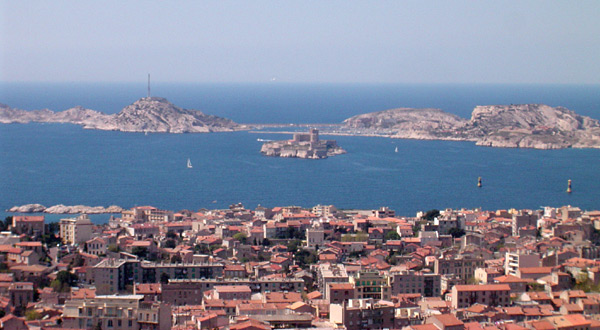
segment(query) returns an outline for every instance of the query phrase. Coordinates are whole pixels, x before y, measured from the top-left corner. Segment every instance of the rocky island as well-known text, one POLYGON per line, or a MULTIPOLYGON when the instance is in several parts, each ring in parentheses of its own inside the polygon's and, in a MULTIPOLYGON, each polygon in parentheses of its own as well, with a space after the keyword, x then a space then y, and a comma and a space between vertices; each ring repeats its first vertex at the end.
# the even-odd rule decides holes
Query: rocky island
POLYGON ((295 133, 292 140, 274 141, 268 141, 263 144, 260 152, 267 156, 304 158, 313 159, 323 159, 332 156, 346 153, 346 151, 337 145, 336 140, 320 140, 318 130, 313 128, 307 133, 295 133))
POLYGON ((164 98, 156 97, 145 97, 122 109, 119 113, 111 115, 78 106, 61 112, 55 112, 47 109, 30 111, 15 109, 0 103, 0 123, 23 123, 34 122, 57 123, 70 123, 80 125, 87 129, 109 130, 131 132, 189 133, 200 133, 243 130, 245 127, 225 118, 205 114, 197 110, 182 109, 174 105, 164 98))
POLYGON ((438 109, 420 109, 402 108, 358 115, 345 120, 342 125, 344 132, 349 134, 387 136, 393 138, 439 140, 474 141, 477 145, 495 147, 532 148, 539 149, 580 148, 600 148, 600 126, 598 121, 589 117, 579 115, 572 111, 563 107, 553 107, 541 104, 524 104, 520 105, 504 105, 476 106, 469 120, 450 114, 438 109))
POLYGON ((96 214, 115 213, 119 213, 123 211, 121 207, 114 205, 108 207, 98 206, 91 207, 91 206, 82 205, 66 206, 61 204, 52 206, 50 207, 46 207, 40 204, 25 204, 27 205, 15 206, 5 211, 15 213, 38 213, 61 214, 96 214))

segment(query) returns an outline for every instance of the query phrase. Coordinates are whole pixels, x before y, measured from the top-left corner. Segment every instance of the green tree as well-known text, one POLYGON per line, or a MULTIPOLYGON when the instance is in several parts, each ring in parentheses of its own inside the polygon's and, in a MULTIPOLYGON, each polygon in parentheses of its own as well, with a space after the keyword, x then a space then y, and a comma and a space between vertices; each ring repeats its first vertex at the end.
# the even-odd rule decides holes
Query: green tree
POLYGON ((297 239, 293 239, 295 240, 290 240, 286 245, 288 251, 294 253, 295 253, 298 251, 298 247, 301 245, 301 241, 297 239))
POLYGON ((234 239, 239 241, 243 244, 246 244, 247 239, 247 235, 244 233, 240 232, 233 235, 233 237, 234 239))
POLYGON ((147 257, 148 253, 148 249, 146 247, 138 246, 137 246, 132 249, 132 253, 142 259, 144 259, 147 257))
POLYGON ((120 251, 120 247, 118 245, 114 244, 110 244, 108 247, 108 251, 115 253, 121 252, 120 251))
POLYGON ((352 234, 346 234, 342 235, 341 240, 343 242, 367 242, 368 240, 368 234, 364 232, 358 232, 360 233, 352 234))
POLYGON ((434 209, 427 211, 422 217, 422 219, 430 221, 435 220, 433 219, 437 217, 440 215, 440 211, 436 209, 434 209))
POLYGON ((265 246, 270 246, 271 244, 270 240, 268 238, 264 238, 262 242, 262 245, 265 246))
POLYGON ((5 231, 9 230, 9 228, 12 224, 13 218, 12 216, 9 216, 5 218, 4 221, 0 221, 0 231, 5 231))
POLYGON ((29 309, 31 310, 27 310, 25 314, 26 320, 29 321, 41 319, 41 314, 35 310, 33 309, 29 309))
POLYGON ((395 231, 392 230, 387 233, 385 237, 387 242, 387 240, 397 240, 401 239, 400 235, 395 231))
POLYGON ((164 247, 167 248, 175 248, 177 246, 177 242, 173 239, 167 239, 164 244, 164 247))
POLYGON ((170 278, 170 276, 166 273, 161 273, 160 280, 161 283, 163 284, 167 284, 170 278))
POLYGON ((176 254, 171 257, 171 263, 181 263, 182 261, 182 259, 180 255, 176 254))
POLYGON ((54 290, 56 292, 69 292, 71 287, 76 285, 78 279, 76 275, 68 271, 62 271, 58 272, 55 280, 52 281, 50 285, 54 290))
POLYGON ((451 235, 453 236, 451 237, 457 238, 461 237, 465 235, 465 231, 466 230, 455 227, 452 227, 454 228, 449 229, 448 233, 451 235))

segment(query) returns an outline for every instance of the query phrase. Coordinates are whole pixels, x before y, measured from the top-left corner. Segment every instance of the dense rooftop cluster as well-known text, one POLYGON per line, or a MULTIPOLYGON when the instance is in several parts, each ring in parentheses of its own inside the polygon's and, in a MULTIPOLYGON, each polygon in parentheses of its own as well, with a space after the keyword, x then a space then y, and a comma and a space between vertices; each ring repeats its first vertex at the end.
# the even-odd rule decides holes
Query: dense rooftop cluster
POLYGON ((282 328, 332 329, 476 330, 600 330, 600 230, 600 211, 585 211, 569 206, 539 210, 433 210, 418 213, 415 217, 401 217, 386 206, 376 210, 339 210, 333 206, 318 205, 310 209, 295 206, 247 209, 240 203, 223 210, 172 211, 143 206, 126 210, 103 225, 93 224, 86 215, 62 219, 57 223, 46 223, 43 216, 12 216, 0 224, 0 329, 181 329, 268 330, 282 328))

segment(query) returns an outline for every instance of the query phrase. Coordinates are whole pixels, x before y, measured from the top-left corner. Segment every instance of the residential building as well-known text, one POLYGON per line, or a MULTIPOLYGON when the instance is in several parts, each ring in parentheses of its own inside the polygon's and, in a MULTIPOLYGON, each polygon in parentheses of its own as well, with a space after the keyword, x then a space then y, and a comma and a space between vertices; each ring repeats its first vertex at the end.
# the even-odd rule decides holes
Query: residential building
POLYGON ((90 240, 92 234, 92 230, 93 224, 89 218, 86 214, 82 214, 76 218, 65 218, 61 219, 59 223, 60 227, 60 237, 64 244, 78 244, 90 240))
POLYGON ((162 283, 161 290, 162 301, 174 305, 182 305, 199 304, 203 302, 202 297, 205 292, 213 289, 218 286, 245 286, 249 287, 252 293, 283 292, 301 292, 304 288, 304 281, 300 279, 284 278, 269 278, 247 279, 211 279, 177 280, 171 280, 167 283, 162 283))
POLYGON ((105 239, 98 237, 96 237, 92 239, 87 241, 86 242, 87 253, 94 255, 105 255, 107 251, 108 247, 108 245, 105 239))
POLYGON ((125 291, 128 285, 131 285, 142 281, 142 272, 139 260, 106 258, 92 267, 92 275, 94 280, 94 284, 96 288, 96 293, 100 295, 110 294, 114 294, 125 291))
POLYGON ((309 228, 307 229, 306 230, 306 237, 307 247, 310 248, 314 249, 320 247, 322 247, 324 243, 324 230, 321 228, 309 228))
POLYGON ((462 256, 458 256, 449 258, 439 258, 435 260, 434 268, 434 272, 441 275, 452 274, 459 276, 463 281, 464 284, 470 278, 474 276, 474 272, 476 268, 484 267, 484 261, 485 261, 483 257, 476 257, 462 256))
POLYGON ((327 294, 327 288, 330 283, 349 283, 349 277, 347 273, 343 264, 336 264, 324 263, 319 265, 318 270, 317 269, 318 286, 323 294, 323 299, 328 299, 327 294))
POLYGON ((350 283, 354 285, 357 299, 366 299, 371 298, 377 300, 389 300, 391 296, 391 289, 386 276, 380 275, 378 271, 361 270, 356 275, 349 278, 350 283))
POLYGON ((508 306, 511 304, 510 297, 511 287, 506 284, 488 284, 484 285, 456 285, 452 288, 451 295, 451 304, 453 309, 465 308, 477 303, 490 306, 508 306))
POLYGON ((457 318, 457 317, 452 314, 441 314, 439 315, 433 315, 426 319, 425 324, 433 324, 437 329, 442 330, 462 330, 465 328, 464 323, 457 318))
POLYGON ((508 252, 505 255, 505 275, 517 276, 519 268, 540 267, 540 257, 538 254, 530 253, 508 252))
POLYGON ((155 207, 149 206, 139 206, 131 209, 122 211, 122 217, 123 221, 130 222, 168 222, 173 220, 173 212, 171 211, 161 210, 155 207))
POLYGON ((169 306, 163 303, 143 301, 144 296, 140 295, 125 295, 121 296, 115 295, 100 295, 87 299, 75 299, 66 301, 63 311, 63 322, 62 327, 67 328, 85 328, 90 329, 96 327, 103 329, 122 329, 124 330, 143 329, 167 330, 171 329, 171 310, 169 306))
POLYGON ((397 272, 390 274, 391 295, 395 296, 399 294, 413 293, 417 293, 427 297, 436 297, 441 295, 441 274, 426 273, 417 271, 403 271, 401 272, 397 272))
POLYGON ((381 304, 376 302, 372 299, 352 299, 346 304, 330 304, 330 322, 343 327, 347 330, 378 329, 389 329, 394 328, 395 322, 395 317, 394 315, 395 309, 393 304, 381 304))
POLYGON ((327 293, 326 295, 330 304, 342 304, 350 299, 355 299, 356 294, 355 293, 355 286, 351 283, 329 283, 327 287, 327 293))
POLYGON ((512 219, 512 236, 519 236, 519 229, 529 226, 533 226, 537 228, 537 222, 539 217, 538 214, 521 211, 519 214, 513 214, 512 219))
POLYGON ((252 292, 248 285, 219 285, 214 287, 214 293, 215 291, 214 299, 233 300, 250 300, 252 292))
POLYGON ((312 209, 312 213, 320 217, 328 218, 334 216, 337 212, 337 208, 333 205, 322 205, 318 205, 313 207, 312 209))
POLYGON ((45 216, 18 216, 14 215, 12 225, 12 230, 18 234, 25 234, 36 237, 40 237, 41 235, 45 234, 45 216))

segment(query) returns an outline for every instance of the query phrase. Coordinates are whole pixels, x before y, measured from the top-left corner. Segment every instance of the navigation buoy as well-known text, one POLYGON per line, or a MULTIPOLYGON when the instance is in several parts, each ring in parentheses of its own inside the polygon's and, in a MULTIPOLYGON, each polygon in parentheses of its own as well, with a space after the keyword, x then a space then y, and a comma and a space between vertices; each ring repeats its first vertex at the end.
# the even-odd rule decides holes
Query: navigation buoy
POLYGON ((482 186, 482 178, 480 177, 478 177, 478 182, 477 186, 481 188, 482 186))
POLYGON ((568 183, 567 193, 571 193, 572 191, 572 180, 570 179, 569 178, 568 183))

